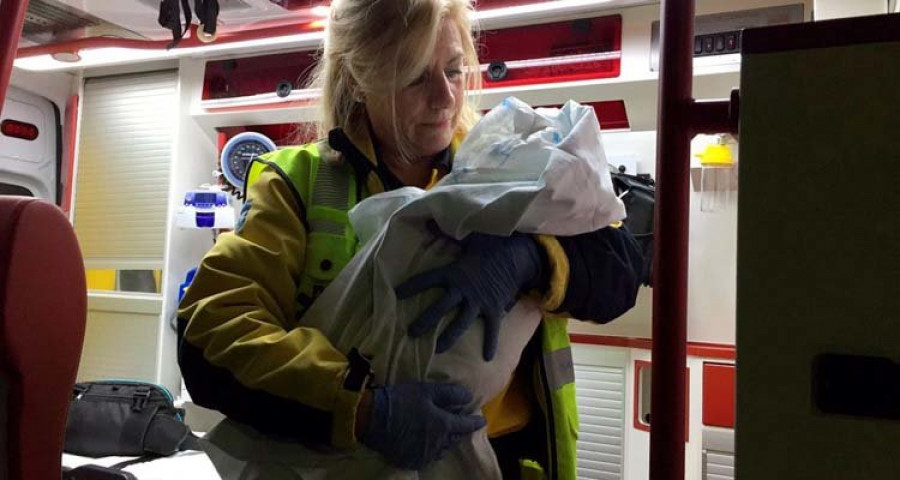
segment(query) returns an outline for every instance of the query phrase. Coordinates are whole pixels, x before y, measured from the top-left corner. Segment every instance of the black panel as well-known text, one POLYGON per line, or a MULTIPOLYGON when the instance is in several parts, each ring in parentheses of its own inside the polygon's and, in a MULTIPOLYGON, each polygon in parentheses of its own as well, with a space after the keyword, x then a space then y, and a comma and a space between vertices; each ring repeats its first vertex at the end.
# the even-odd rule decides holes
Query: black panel
POLYGON ((833 47, 851 45, 900 41, 900 13, 806 23, 747 29, 743 33, 742 49, 745 54, 763 53, 833 47))
POLYGON ((830 414, 861 416, 895 420, 900 420, 900 366, 890 359, 882 357, 832 354, 824 354, 816 357, 813 364, 812 387, 814 404, 819 411, 830 414))

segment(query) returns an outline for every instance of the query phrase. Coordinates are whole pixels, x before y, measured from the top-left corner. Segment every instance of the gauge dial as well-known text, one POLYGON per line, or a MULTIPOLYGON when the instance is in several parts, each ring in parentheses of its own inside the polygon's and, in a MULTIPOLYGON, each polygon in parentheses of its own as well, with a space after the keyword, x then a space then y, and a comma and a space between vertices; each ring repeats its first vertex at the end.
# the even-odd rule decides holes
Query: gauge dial
POLYGON ((274 142, 264 135, 254 132, 243 132, 231 138, 224 147, 221 158, 222 171, 227 181, 238 190, 242 190, 250 163, 254 158, 277 149, 274 142))

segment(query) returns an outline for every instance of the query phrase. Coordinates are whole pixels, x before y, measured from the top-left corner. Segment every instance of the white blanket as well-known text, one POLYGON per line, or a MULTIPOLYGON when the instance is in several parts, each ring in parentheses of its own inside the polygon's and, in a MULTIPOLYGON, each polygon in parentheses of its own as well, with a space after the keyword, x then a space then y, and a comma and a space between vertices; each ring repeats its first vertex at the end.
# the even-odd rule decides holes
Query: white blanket
MULTIPOLYGON (((561 109, 534 110, 512 97, 485 115, 458 149, 452 172, 429 191, 409 187, 369 197, 350 212, 350 219, 364 247, 316 301, 303 319, 303 325, 319 329, 344 353, 355 347, 371 360, 377 384, 392 384, 409 381, 452 382, 462 384, 473 393, 472 411, 477 411, 507 385, 526 345, 539 325, 542 315, 534 299, 522 298, 503 319, 497 354, 491 362, 483 361, 483 326, 477 321, 448 352, 434 354, 437 337, 455 316, 455 311, 443 319, 435 330, 415 340, 407 336, 407 328, 442 292, 435 289, 399 303, 392 289, 414 274, 454 261, 460 251, 455 241, 428 231, 426 222, 433 219, 444 233, 458 240, 473 231, 506 236, 513 232, 572 235, 596 230, 624 218, 624 207, 614 193, 600 137, 599 125, 593 109, 570 101, 561 109)), ((252 433, 246 427, 226 424, 210 435, 213 443, 229 444, 222 451, 234 452, 237 444, 243 445, 244 475, 267 468, 294 472, 298 478, 388 478, 481 479, 500 478, 499 469, 483 429, 457 444, 445 457, 419 472, 396 470, 385 464, 379 455, 364 447, 342 454, 316 452, 299 445, 274 442, 252 433)))

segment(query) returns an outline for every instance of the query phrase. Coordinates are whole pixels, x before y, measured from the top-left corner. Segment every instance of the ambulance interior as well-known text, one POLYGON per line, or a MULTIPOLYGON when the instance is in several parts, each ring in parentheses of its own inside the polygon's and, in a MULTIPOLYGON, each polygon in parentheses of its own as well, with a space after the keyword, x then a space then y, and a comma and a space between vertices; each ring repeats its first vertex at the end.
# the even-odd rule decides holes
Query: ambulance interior
MULTIPOLYGON (((900 437, 900 368, 897 364, 900 265, 898 207, 900 96, 900 1, 891 0, 688 0, 694 7, 691 96, 695 101, 723 101, 738 130, 695 128, 683 170, 687 189, 685 278, 684 399, 674 413, 685 437, 673 454, 684 460, 665 467, 667 444, 651 440, 650 404, 655 338, 654 298, 668 283, 642 288, 635 308, 606 326, 570 320, 580 431, 578 445, 578 479, 895 479, 900 475, 900 456, 891 454, 900 437), (840 356, 836 370, 817 368, 826 353, 840 356), (872 370, 862 359, 877 359, 884 368, 872 370)), ((202 12, 194 12, 192 27, 180 39, 158 22, 161 3, 155 0, 0 0, 0 28, 14 39, 2 63, 12 65, 0 115, 0 195, 34 196, 58 205, 72 225, 83 257, 87 286, 86 326, 76 380, 129 379, 165 385, 186 411, 185 423, 200 435, 223 418, 192 403, 179 373, 174 321, 179 300, 193 270, 221 232, 233 227, 242 203, 239 190, 247 155, 313 140, 318 92, 303 87, 322 41, 328 0, 220 0, 215 35, 203 31, 202 12), (9 33, 20 13, 21 33, 9 33)), ((617 171, 665 182, 659 178, 662 14, 668 3, 642 0, 477 0, 484 87, 477 100, 485 112, 512 95, 534 106, 560 106, 570 99, 594 107, 608 160, 617 171)), ((219 478, 201 454, 185 452, 126 468, 138 479, 219 478)), ((122 458, 94 459, 64 454, 61 467, 117 463, 122 458)), ((656 254, 670 239, 655 232, 656 254)))

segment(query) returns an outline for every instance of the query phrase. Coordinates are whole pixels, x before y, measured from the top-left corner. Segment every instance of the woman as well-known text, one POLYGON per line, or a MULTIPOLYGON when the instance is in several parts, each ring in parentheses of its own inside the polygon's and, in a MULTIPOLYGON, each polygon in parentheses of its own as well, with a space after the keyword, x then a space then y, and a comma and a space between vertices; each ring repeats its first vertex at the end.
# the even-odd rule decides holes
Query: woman
MULTIPOLYGON (((577 431, 571 358, 564 319, 546 317, 508 387, 479 414, 459 410, 469 399, 468 391, 456 385, 419 383, 369 387, 369 362, 352 350, 347 356, 333 347, 319 331, 303 326, 303 313, 352 256, 357 245, 345 217, 347 210, 364 197, 403 186, 427 187, 449 171, 456 147, 478 117, 464 95, 466 88, 477 89, 480 77, 471 33, 469 0, 334 0, 325 45, 314 83, 323 89, 320 129, 328 140, 277 152, 254 164, 248 177, 247 198, 236 233, 222 236, 204 260, 181 305, 179 322, 184 331, 178 359, 193 400, 261 433, 324 447, 351 448, 360 440, 396 466, 416 470, 432 462, 464 436, 486 425, 505 477, 514 478, 525 469, 542 469, 551 478, 575 478, 574 437, 577 431)), ((493 356, 503 309, 522 291, 535 287, 544 293, 543 310, 600 322, 610 321, 634 305, 642 260, 635 242, 626 231, 609 228, 587 234, 560 238, 516 234, 510 237, 475 236, 456 264, 414 278, 397 289, 402 298, 430 288, 443 288, 446 293, 409 331, 413 336, 428 330, 447 312, 457 309, 460 318, 441 334, 437 350, 445 350, 479 317, 485 322, 485 359, 493 356)))

